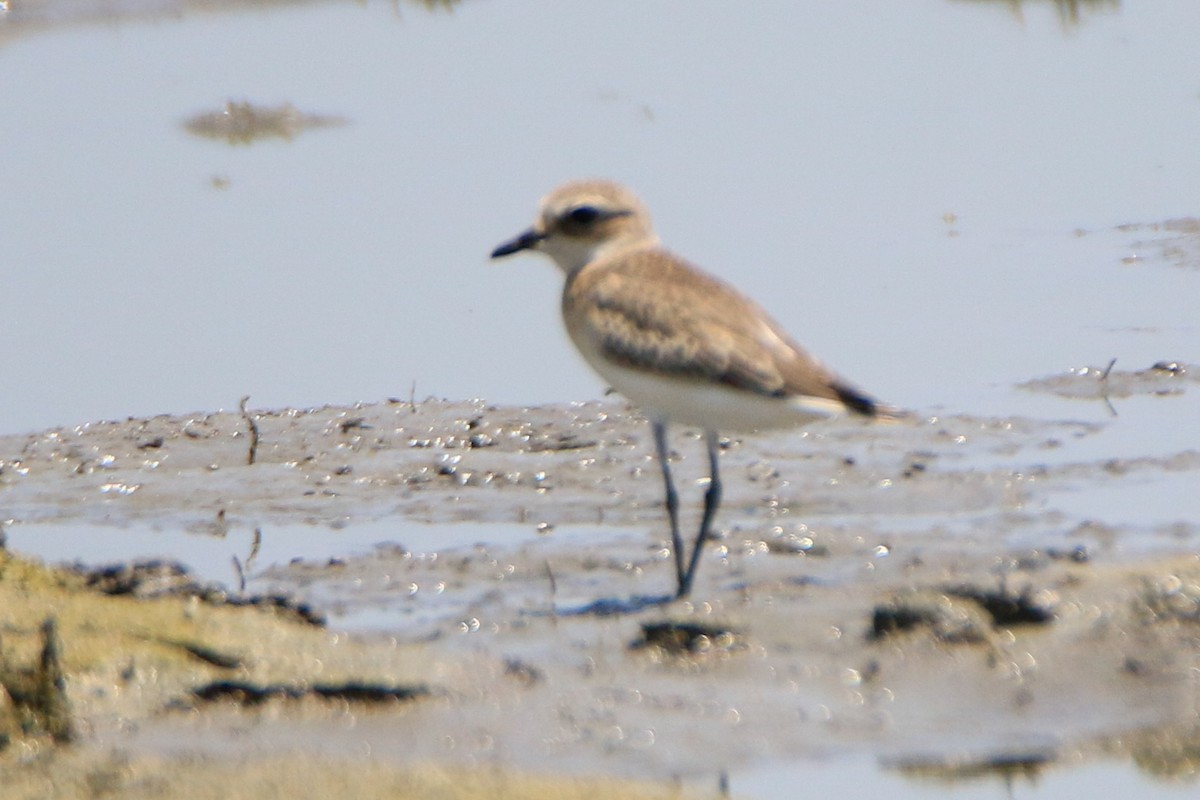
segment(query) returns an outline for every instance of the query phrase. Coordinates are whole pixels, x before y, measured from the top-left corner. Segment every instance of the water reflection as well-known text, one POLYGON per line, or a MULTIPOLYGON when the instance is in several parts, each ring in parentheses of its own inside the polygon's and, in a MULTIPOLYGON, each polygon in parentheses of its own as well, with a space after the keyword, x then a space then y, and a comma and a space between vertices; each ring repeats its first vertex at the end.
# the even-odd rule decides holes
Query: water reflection
POLYGON ((968 783, 998 781, 1003 784, 1010 797, 1017 783, 1035 784, 1047 768, 1054 763, 1057 757, 1053 752, 1032 752, 1004 754, 979 760, 902 762, 889 766, 907 778, 919 782, 926 782, 948 787, 968 783))
POLYGON ((1086 15, 1120 11, 1120 0, 955 0, 959 2, 1003 4, 1009 8, 1013 17, 1024 23, 1026 9, 1030 7, 1041 7, 1051 3, 1063 27, 1067 28, 1080 24, 1086 15))
MULTIPOLYGON (((177 19, 187 15, 202 13, 323 5, 326 0, 114 0, 80 0, 76 2, 63 2, 59 0, 32 0, 28 2, 14 3, 0 0, 0 45, 18 36, 43 32, 74 25, 105 24, 127 21, 162 19, 177 19)), ((452 11, 462 0, 389 0, 397 16, 407 7, 415 7, 429 12, 452 11)))
MULTIPOLYGON (((1058 782, 1074 780, 1085 785, 1088 769, 1060 770, 1071 765, 1069 759, 1060 759, 1060 755, 1050 750, 1008 753, 980 759, 960 761, 922 760, 897 761, 883 766, 915 782, 947 788, 983 782, 1000 781, 1010 793, 1018 783, 1028 784, 1036 796, 1051 795, 1051 791, 1040 791, 1032 788, 1044 781, 1053 769, 1058 782)), ((1110 739, 1103 739, 1084 746, 1085 751, 1093 748, 1107 757, 1127 757, 1139 777, 1183 786, 1194 783, 1200 775, 1200 725, 1192 723, 1144 728, 1110 739)))
POLYGON ((811 796, 834 796, 850 798, 888 797, 894 800, 912 800, 945 797, 991 799, 998 796, 1028 800, 1070 797, 1164 797, 1190 796, 1200 770, 1200 726, 1194 724, 1148 728, 1080 744, 1072 749, 1021 750, 976 758, 941 760, 935 757, 891 760, 836 759, 825 762, 800 761, 774 764, 732 775, 731 782, 736 796, 767 800, 794 796, 794 787, 802 781, 811 796))
MULTIPOLYGON (((324 0, 134 0, 62 2, 58 0, 36 0, 16 4, 0 0, 0 44, 19 35, 40 32, 63 26, 165 18, 175 19, 188 14, 324 4, 324 0)), ((1120 8, 1120 0, 953 0, 960 3, 987 4, 1001 4, 1008 7, 1013 17, 1024 23, 1027 9, 1052 4, 1063 27, 1067 28, 1080 24, 1090 14, 1117 12, 1120 8)), ((463 0, 388 0, 398 17, 406 7, 414 7, 432 13, 453 11, 463 0)))

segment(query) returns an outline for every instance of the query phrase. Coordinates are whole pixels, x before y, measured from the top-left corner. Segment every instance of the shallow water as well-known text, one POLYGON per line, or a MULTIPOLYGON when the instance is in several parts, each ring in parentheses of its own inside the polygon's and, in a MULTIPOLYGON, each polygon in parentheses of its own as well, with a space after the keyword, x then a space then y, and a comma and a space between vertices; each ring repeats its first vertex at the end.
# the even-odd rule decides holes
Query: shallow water
POLYGON ((537 261, 489 264, 490 247, 528 224, 538 197, 561 179, 601 173, 627 181, 646 197, 667 244, 757 296, 799 340, 865 387, 903 406, 989 413, 1077 413, 1012 392, 1012 383, 1114 358, 1127 369, 1194 355, 1198 330, 1189 304, 1199 273, 1145 242, 1195 231, 1153 231, 1153 225, 1194 215, 1197 52, 1183 32, 1200 24, 1193 2, 1080 3, 1074 22, 1049 3, 859 1, 834 4, 771 3, 750 14, 724 3, 612 8, 599 15, 572 8, 466 2, 431 11, 418 3, 147 5, 12 4, 0 17, 3 116, 6 295, 0 428, 14 433, 89 420, 235 406, 242 395, 267 408, 427 395, 527 404, 596 398, 601 388, 569 349, 557 318, 558 275, 537 261), (231 100, 347 119, 347 125, 233 145, 187 133, 185 121, 231 100))
POLYGON ((1195 790, 1194 783, 1166 778, 1154 778, 1123 764, 1085 764, 1069 769, 1041 766, 1026 772, 1018 768, 1006 772, 999 769, 974 775, 911 777, 871 762, 828 761, 768 768, 733 777, 730 782, 735 796, 761 800, 786 797, 800 785, 809 796, 834 796, 851 800, 885 797, 901 800, 937 798, 954 798, 958 800, 1038 800, 1042 798, 1060 800, 1082 800, 1099 796, 1119 798, 1147 797, 1162 798, 1189 797, 1195 790))

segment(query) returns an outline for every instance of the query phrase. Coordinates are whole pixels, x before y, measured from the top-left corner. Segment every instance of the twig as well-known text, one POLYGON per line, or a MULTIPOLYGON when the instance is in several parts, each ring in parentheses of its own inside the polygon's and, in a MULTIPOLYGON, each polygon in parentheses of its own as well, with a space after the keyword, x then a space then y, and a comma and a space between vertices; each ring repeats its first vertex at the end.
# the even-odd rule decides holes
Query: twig
POLYGON ((255 420, 247 410, 247 403, 251 396, 247 395, 241 398, 239 407, 243 418, 247 424, 249 430, 250 438, 249 448, 247 456, 247 465, 254 465, 256 461, 258 447, 260 438, 259 429, 255 420))
POLYGON ((260 527, 255 527, 251 550, 247 558, 246 563, 247 568, 250 568, 257 556, 259 552, 262 540, 262 532, 260 527))
POLYGON ((1104 390, 1102 398, 1112 417, 1117 417, 1118 413, 1110 398, 1108 393, 1107 380, 1117 360, 1114 356, 1110 361, 1099 377, 1100 382, 1104 385, 1104 390))
POLYGON ((250 551, 244 563, 240 560, 236 554, 232 556, 232 561, 237 575, 239 586, 239 593, 244 594, 246 590, 246 576, 253 564, 259 552, 262 539, 262 534, 260 526, 255 528, 250 551))
POLYGON ((557 586, 557 582, 550 563, 547 558, 544 562, 544 568, 550 584, 550 599, 551 615, 557 618, 557 606, 556 602, 557 586))

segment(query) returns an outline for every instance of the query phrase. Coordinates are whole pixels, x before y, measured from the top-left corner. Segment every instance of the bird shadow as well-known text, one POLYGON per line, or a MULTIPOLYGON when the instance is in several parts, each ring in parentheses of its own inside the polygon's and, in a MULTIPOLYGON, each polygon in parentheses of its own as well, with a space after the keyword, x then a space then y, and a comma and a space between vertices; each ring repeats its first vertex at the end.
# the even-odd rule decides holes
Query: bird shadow
POLYGON ((628 598, 603 598, 578 606, 557 607, 548 613, 557 616, 609 616, 625 614, 633 614, 651 608, 656 608, 674 602, 677 598, 673 593, 662 595, 638 595, 628 598))

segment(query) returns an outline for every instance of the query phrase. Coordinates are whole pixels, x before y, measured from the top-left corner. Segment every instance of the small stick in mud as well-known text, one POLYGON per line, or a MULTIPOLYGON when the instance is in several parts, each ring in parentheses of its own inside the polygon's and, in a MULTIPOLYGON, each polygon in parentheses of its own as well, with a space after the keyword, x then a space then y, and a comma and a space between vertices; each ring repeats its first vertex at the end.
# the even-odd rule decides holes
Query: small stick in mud
POLYGON ((256 461, 258 447, 260 438, 259 429, 255 420, 251 414, 247 411, 247 403, 251 396, 247 395, 242 397, 239 406, 242 417, 247 424, 249 430, 250 442, 247 457, 247 465, 254 465, 256 461))
POLYGON ((1104 393, 1102 397, 1111 415, 1115 417, 1119 415, 1108 394, 1107 380, 1118 359, 1114 357, 1110 361, 1098 379, 1105 388, 1104 393))
POLYGON ((252 542, 251 550, 247 558, 246 563, 248 569, 256 558, 260 550, 262 539, 262 534, 261 527, 255 527, 252 542))
POLYGON ((239 559, 237 555, 232 555, 232 561, 238 578, 239 588, 239 593, 244 594, 246 590, 246 574, 250 569, 259 552, 262 539, 261 527, 255 527, 252 542, 251 549, 244 563, 239 559))
POLYGON ((241 561, 235 553, 231 559, 238 581, 238 594, 244 594, 246 590, 246 579, 245 577, 246 569, 241 561))

